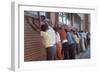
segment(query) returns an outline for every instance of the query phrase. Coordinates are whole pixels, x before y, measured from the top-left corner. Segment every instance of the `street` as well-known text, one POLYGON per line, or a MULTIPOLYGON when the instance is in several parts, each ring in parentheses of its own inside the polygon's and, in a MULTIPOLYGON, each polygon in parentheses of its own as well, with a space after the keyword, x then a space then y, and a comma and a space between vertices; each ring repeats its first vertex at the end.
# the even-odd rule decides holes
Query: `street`
POLYGON ((87 49, 86 50, 86 51, 80 53, 76 58, 79 59, 86 59, 90 58, 90 48, 89 48, 87 49))

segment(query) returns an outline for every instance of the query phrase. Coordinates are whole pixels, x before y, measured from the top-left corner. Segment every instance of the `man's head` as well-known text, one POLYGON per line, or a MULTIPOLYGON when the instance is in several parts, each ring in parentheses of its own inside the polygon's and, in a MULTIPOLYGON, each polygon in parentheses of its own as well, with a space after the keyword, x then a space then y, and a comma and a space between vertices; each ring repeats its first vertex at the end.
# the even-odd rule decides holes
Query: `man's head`
POLYGON ((41 21, 44 21, 46 17, 43 15, 41 15, 41 21))
POLYGON ((45 32, 46 32, 47 28, 48 30, 48 25, 44 24, 42 25, 41 26, 41 30, 45 32))
POLYGON ((58 27, 54 27, 54 30, 57 32, 59 28, 58 27))

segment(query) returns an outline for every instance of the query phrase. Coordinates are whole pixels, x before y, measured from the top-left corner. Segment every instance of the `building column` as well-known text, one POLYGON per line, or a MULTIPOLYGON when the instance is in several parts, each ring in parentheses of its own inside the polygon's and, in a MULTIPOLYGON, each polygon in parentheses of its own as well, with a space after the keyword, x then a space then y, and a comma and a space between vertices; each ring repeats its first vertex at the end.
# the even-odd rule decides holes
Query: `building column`
POLYGON ((55 26, 55 21, 56 21, 55 17, 55 13, 53 12, 51 12, 50 15, 50 19, 53 26, 55 26))

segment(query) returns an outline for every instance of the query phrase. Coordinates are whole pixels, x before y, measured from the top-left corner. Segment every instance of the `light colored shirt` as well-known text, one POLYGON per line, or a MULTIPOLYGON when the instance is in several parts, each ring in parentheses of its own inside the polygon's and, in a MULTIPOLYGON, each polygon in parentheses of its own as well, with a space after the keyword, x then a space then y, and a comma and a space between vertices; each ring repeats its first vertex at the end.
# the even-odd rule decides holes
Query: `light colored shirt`
POLYGON ((50 25, 47 31, 48 35, 50 39, 50 45, 53 46, 56 44, 56 36, 55 32, 51 26, 50 25))
POLYGON ((56 36, 56 43, 57 43, 61 42, 59 33, 57 31, 56 36))
POLYGON ((77 44, 79 44, 80 39, 78 38, 76 34, 73 35, 73 36, 77 44))
POLYGON ((86 33, 84 32, 82 32, 82 37, 85 38, 86 38, 86 33))
POLYGON ((41 31, 42 43, 46 49, 47 48, 50 47, 50 39, 47 32, 45 32, 41 31))

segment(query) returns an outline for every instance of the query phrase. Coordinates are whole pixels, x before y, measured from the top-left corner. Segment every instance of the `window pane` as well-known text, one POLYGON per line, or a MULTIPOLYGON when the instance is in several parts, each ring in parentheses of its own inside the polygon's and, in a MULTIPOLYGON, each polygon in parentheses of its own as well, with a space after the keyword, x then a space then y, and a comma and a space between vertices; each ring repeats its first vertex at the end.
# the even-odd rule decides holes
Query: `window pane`
POLYGON ((66 17, 64 15, 63 20, 63 24, 66 24, 66 17))
POLYGON ((59 23, 62 23, 62 18, 63 17, 59 16, 59 23))
POLYGON ((40 12, 40 17, 42 15, 46 16, 46 12, 40 12))
POLYGON ((50 12, 46 12, 46 16, 49 20, 50 18, 50 12))
POLYGON ((71 13, 67 13, 66 16, 67 16, 66 19, 67 21, 67 25, 71 25, 71 13))
POLYGON ((58 17, 59 23, 63 23, 62 13, 58 13, 58 17))

